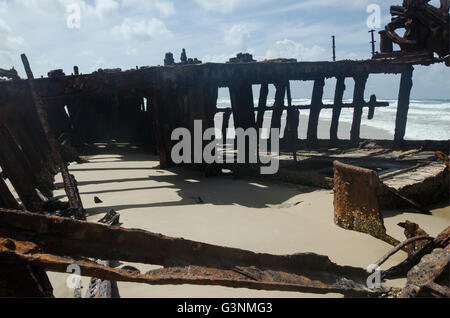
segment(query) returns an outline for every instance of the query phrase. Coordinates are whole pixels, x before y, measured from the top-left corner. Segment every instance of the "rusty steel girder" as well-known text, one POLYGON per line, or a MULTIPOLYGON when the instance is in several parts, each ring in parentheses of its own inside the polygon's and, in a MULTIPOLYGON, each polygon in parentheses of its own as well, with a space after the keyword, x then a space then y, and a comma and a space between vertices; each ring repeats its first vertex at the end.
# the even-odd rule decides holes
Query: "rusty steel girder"
POLYGON ((104 280, 138 282, 155 285, 168 284, 220 285, 230 287, 241 287, 264 290, 277 290, 322 293, 329 293, 333 292, 351 296, 376 296, 387 290, 371 290, 366 287, 367 272, 360 268, 341 266, 331 262, 328 257, 309 253, 282 256, 256 253, 238 249, 218 246, 165 236, 140 230, 132 230, 55 217, 50 217, 12 210, 0 209, 0 235, 14 242, 8 246, 0 246, 0 262, 11 264, 30 264, 55 271, 66 271, 68 265, 77 264, 81 267, 82 275, 94 277, 104 280), (100 259, 116 260, 165 266, 165 269, 153 271, 143 275, 137 272, 110 268, 86 259, 86 257, 100 259))
POLYGON ((46 138, 51 150, 53 158, 59 167, 61 172, 65 189, 69 202, 69 207, 74 216, 79 219, 85 219, 85 213, 75 179, 69 172, 67 167, 57 147, 57 143, 54 134, 50 131, 47 113, 44 106, 44 102, 40 95, 36 86, 34 77, 28 60, 25 54, 20 55, 28 78, 28 82, 31 94, 36 111, 38 117, 46 138))

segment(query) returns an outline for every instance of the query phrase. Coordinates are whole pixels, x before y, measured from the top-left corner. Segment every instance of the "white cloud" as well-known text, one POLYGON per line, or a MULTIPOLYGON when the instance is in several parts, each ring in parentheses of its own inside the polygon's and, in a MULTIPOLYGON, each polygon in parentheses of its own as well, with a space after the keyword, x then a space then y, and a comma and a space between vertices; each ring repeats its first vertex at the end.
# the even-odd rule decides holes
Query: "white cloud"
POLYGON ((195 0, 197 4, 204 8, 206 10, 211 11, 215 11, 223 13, 228 13, 232 12, 235 8, 243 2, 244 1, 238 0, 195 0))
POLYGON ((244 51, 247 50, 250 39, 250 32, 246 24, 238 24, 237 25, 233 25, 230 29, 226 30, 224 36, 224 41, 226 45, 236 50, 244 51))
POLYGON ((122 7, 130 9, 136 9, 142 12, 154 15, 155 12, 165 18, 171 16, 175 13, 175 8, 173 2, 165 0, 122 0, 122 7))
POLYGON ((0 13, 3 13, 7 11, 8 7, 8 3, 5 1, 0 1, 0 13))
POLYGON ((322 47, 315 45, 308 48, 301 44, 288 39, 284 39, 286 40, 278 41, 274 44, 267 50, 265 58, 267 59, 282 58, 294 58, 300 61, 311 61, 322 60, 327 59, 326 52, 322 47))
POLYGON ((96 0, 91 4, 84 0, 14 0, 17 4, 24 7, 33 14, 37 14, 49 16, 50 15, 59 15, 63 17, 67 14, 66 10, 69 5, 76 4, 80 5, 82 17, 85 14, 94 16, 101 20, 117 12, 119 8, 119 3, 115 0, 96 0))
POLYGON ((237 10, 235 9, 240 9, 244 7, 248 8, 258 6, 263 6, 267 3, 275 3, 278 5, 279 1, 271 0, 195 0, 196 3, 204 9, 208 11, 214 11, 225 14, 237 10))
POLYGON ((14 0, 18 5, 23 6, 27 9, 34 13, 40 14, 49 15, 59 14, 65 12, 65 7, 64 0, 14 0))
POLYGON ((137 21, 129 18, 125 18, 121 25, 115 26, 112 31, 114 35, 119 35, 128 40, 132 39, 135 40, 151 40, 155 38, 171 37, 172 33, 167 28, 163 21, 156 18, 153 18, 147 21, 143 20, 137 21))
POLYGON ((112 14, 116 13, 119 7, 119 3, 114 0, 95 0, 95 4, 92 8, 88 5, 88 9, 90 7, 94 12, 94 13, 99 19, 103 19, 108 16, 112 14))
POLYGON ((20 51, 26 47, 25 42, 22 37, 14 35, 10 27, 6 23, 6 22, 0 19, 0 65, 4 65, 6 67, 11 64, 15 62, 20 53, 23 53, 20 51))

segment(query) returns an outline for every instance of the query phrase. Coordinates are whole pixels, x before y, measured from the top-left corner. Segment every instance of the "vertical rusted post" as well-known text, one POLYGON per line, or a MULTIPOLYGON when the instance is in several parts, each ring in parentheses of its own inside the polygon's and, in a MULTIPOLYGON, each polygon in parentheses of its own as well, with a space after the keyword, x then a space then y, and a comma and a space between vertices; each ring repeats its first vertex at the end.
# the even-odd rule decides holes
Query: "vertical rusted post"
POLYGON ((284 138, 287 141, 293 142, 297 140, 298 140, 298 133, 299 123, 300 111, 297 109, 293 109, 292 106, 292 100, 290 84, 288 81, 287 90, 287 95, 288 105, 287 112, 286 127, 285 131, 284 138))
POLYGON ((323 101, 322 101, 325 83, 325 79, 323 77, 315 80, 314 84, 312 97, 311 100, 311 104, 310 113, 307 132, 307 140, 309 144, 314 144, 317 140, 319 118, 323 105, 323 101))
POLYGON ((234 124, 236 128, 243 128, 244 130, 252 127, 255 128, 256 126, 255 117, 254 110, 255 112, 254 105, 253 96, 252 85, 248 83, 237 83, 232 85, 229 90, 230 94, 231 103, 233 112, 234 124))
POLYGON ((266 83, 262 83, 264 84, 261 84, 259 100, 258 106, 257 117, 257 121, 256 125, 258 129, 262 128, 263 127, 264 115, 266 110, 265 109, 267 106, 267 100, 269 91, 268 84, 266 83))
POLYGON ((406 131, 407 120, 409 108, 411 90, 413 86, 412 78, 413 74, 413 68, 412 66, 402 73, 399 92, 398 103, 396 120, 395 135, 394 140, 399 143, 403 141, 406 131))
POLYGON ((353 99, 353 105, 354 109, 352 126, 351 131, 351 138, 350 136, 352 142, 358 142, 360 139, 360 129, 364 103, 364 94, 367 81, 368 77, 368 74, 362 74, 354 77, 355 85, 353 99))
POLYGON ((332 45, 333 57, 332 55, 333 62, 336 61, 336 48, 335 41, 335 37, 333 34, 332 39, 332 45))
POLYGON ((229 126, 230 119, 232 112, 232 110, 230 109, 226 109, 223 114, 222 127, 222 133, 223 143, 226 144, 227 140, 227 134, 229 126))
POLYGON ((343 102, 343 97, 345 89, 346 89, 345 84, 345 77, 341 76, 340 75, 337 79, 335 91, 333 110, 332 120, 330 130, 330 138, 333 142, 338 140, 338 134, 339 120, 341 113, 343 102))
MULTIPOLYGON (((285 102, 285 98, 287 83, 285 82, 281 82, 283 83, 278 83, 274 84, 276 88, 275 101, 273 107, 271 123, 271 129, 281 129, 281 121, 282 115, 285 107, 284 100, 285 102)), ((279 136, 280 134, 281 136, 281 130, 280 132, 279 136)), ((272 138, 272 136, 269 137, 272 138)))
POLYGON ((81 218, 85 218, 85 214, 75 181, 69 173, 68 169, 59 152, 57 149, 56 142, 54 135, 50 132, 47 115, 45 110, 43 101, 37 92, 37 88, 35 86, 34 77, 27 58, 24 53, 21 56, 28 79, 28 82, 38 117, 40 121, 51 150, 53 157, 57 163, 61 171, 62 176, 67 196, 69 200, 69 207, 74 210, 77 216, 81 218))
POLYGON ((172 147, 171 136, 171 125, 169 115, 168 116, 169 109, 168 105, 173 105, 173 103, 166 98, 176 95, 166 87, 166 89, 156 90, 152 91, 151 108, 153 115, 153 123, 159 158, 161 168, 168 168, 173 166, 173 162, 171 158, 171 151, 172 147))
POLYGON ((153 97, 150 92, 146 91, 145 94, 146 94, 145 99, 146 97, 146 112, 145 117, 146 123, 151 126, 147 129, 148 133, 147 138, 147 143, 150 147, 150 148, 153 153, 153 154, 157 155, 157 141, 156 139, 157 133, 155 130, 154 119, 155 115, 153 112, 151 104, 151 100, 153 97))
MULTIPOLYGON (((202 127, 201 136, 203 140, 203 135, 206 130, 210 128, 214 128, 214 116, 217 104, 218 92, 217 86, 203 85, 201 86, 192 86, 187 88, 187 98, 181 95, 181 105, 184 105, 189 112, 188 120, 185 124, 189 127, 193 136, 195 135, 194 121, 202 121, 202 127), (186 104, 182 103, 186 100, 186 104)), ((203 163, 203 153, 204 147, 211 141, 202 141, 204 145, 199 144, 197 149, 193 144, 193 163, 203 163)), ((181 117, 180 120, 184 120, 181 117)))
MULTIPOLYGON (((255 113, 254 103, 253 96, 252 85, 248 83, 239 82, 230 86, 230 96, 233 113, 234 124, 235 128, 241 128, 245 130, 249 128, 256 128, 255 113)), ((250 155, 249 150, 250 152, 249 141, 247 137, 245 153, 247 162, 250 155)), ((235 142, 238 140, 236 138, 235 142)))
POLYGON ((120 111, 121 101, 119 95, 116 93, 111 96, 111 113, 109 131, 109 139, 118 139, 120 126, 119 128, 120 115, 119 117, 120 111))
POLYGON ((374 34, 375 30, 370 30, 369 33, 371 33, 371 43, 370 41, 372 48, 372 57, 374 57, 376 52, 375 45, 376 41, 375 40, 374 34))

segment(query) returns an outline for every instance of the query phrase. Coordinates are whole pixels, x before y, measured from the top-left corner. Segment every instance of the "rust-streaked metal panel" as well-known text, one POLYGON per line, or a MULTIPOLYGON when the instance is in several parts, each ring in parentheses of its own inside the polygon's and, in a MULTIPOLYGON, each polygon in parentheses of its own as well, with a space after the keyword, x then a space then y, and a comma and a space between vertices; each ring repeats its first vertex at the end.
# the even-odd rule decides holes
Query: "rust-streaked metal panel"
POLYGON ((375 171, 342 163, 338 161, 334 161, 334 200, 335 222, 338 225, 346 229, 366 233, 385 241, 395 246, 399 244, 400 242, 386 234, 383 218, 380 212, 377 195, 377 190, 380 185, 380 181, 378 175, 375 171))

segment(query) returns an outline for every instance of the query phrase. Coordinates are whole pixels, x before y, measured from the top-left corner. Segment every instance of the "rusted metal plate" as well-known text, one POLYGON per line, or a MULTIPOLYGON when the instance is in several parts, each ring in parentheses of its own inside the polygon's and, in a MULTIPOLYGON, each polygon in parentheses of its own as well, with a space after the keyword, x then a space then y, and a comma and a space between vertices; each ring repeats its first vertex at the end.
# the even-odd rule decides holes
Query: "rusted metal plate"
POLYGON ((345 164, 335 160, 334 165, 334 199, 335 221, 336 224, 348 230, 353 230, 369 234, 393 245, 399 244, 400 242, 386 234, 383 218, 380 212, 376 193, 380 183, 378 175, 375 171, 345 164))

